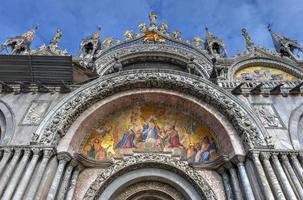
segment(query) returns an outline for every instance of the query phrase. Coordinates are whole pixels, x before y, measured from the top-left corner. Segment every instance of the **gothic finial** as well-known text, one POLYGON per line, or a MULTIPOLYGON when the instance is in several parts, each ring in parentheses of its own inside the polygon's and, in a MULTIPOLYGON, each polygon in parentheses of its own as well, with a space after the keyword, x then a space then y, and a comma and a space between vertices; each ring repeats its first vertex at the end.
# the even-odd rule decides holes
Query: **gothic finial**
POLYGON ((246 47, 248 51, 252 51, 254 48, 254 43, 251 38, 248 32, 245 28, 243 28, 241 29, 242 35, 244 38, 246 43, 246 47))

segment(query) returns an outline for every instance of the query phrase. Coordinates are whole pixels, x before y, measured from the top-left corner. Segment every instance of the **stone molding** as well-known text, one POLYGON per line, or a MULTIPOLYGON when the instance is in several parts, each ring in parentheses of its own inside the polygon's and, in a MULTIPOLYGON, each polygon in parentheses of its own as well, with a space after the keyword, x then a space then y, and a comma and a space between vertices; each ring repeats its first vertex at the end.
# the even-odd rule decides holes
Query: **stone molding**
POLYGON ((175 200, 185 200, 185 199, 181 193, 174 188, 167 184, 160 182, 154 181, 150 181, 148 182, 140 182, 132 185, 126 188, 123 192, 118 195, 117 200, 122 200, 129 199, 133 196, 139 193, 145 193, 149 191, 151 191, 156 192, 159 197, 163 196, 160 194, 163 193, 175 200))
POLYGON ((110 182, 122 174, 135 169, 144 168, 147 166, 149 167, 162 168, 166 169, 171 170, 180 175, 191 183, 192 183, 196 190, 201 195, 202 199, 211 199, 215 200, 216 196, 208 184, 199 173, 198 173, 184 161, 176 160, 168 156, 157 154, 137 154, 139 155, 126 156, 122 159, 119 160, 115 160, 113 164, 102 173, 98 175, 98 176, 85 193, 84 200, 94 199, 98 198, 110 182))
POLYGON ((208 78, 212 69, 212 65, 210 59, 210 57, 200 51, 188 48, 180 48, 180 46, 176 46, 169 44, 134 44, 134 45, 110 51, 96 59, 95 64, 97 73, 101 75, 105 74, 113 65, 115 62, 115 58, 119 57, 120 60, 125 60, 130 58, 146 56, 150 56, 150 55, 169 58, 174 59, 178 61, 179 60, 186 63, 191 58, 193 58, 196 64, 197 71, 199 71, 203 77, 208 78))
POLYGON ((264 139, 267 133, 259 120, 253 113, 251 109, 247 107, 237 98, 210 82, 204 79, 184 73, 165 70, 129 70, 100 78, 85 85, 78 89, 61 101, 45 118, 38 128, 35 134, 39 135, 36 142, 41 144, 56 145, 59 141, 66 133, 68 129, 81 113, 96 102, 107 97, 119 92, 125 91, 130 89, 151 88, 158 88, 172 90, 193 96, 213 106, 221 112, 231 123, 239 134, 241 138, 246 145, 247 149, 264 147, 267 145, 264 139))

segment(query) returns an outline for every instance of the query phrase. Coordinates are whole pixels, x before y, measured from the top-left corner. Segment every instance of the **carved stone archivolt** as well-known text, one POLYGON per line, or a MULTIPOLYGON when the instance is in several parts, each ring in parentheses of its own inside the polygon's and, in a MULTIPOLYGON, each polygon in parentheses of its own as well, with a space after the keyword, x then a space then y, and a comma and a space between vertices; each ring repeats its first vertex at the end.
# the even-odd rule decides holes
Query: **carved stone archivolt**
POLYGON ((166 71, 152 70, 132 70, 116 73, 112 76, 107 76, 91 82, 75 91, 55 107, 53 111, 48 114, 35 133, 40 136, 35 138, 37 142, 47 144, 58 144, 60 138, 64 136, 71 125, 82 112, 98 101, 119 92, 126 91, 130 89, 151 88, 158 88, 172 90, 193 96, 211 105, 223 114, 231 123, 239 134, 248 149, 263 146, 267 146, 264 139, 266 136, 266 131, 260 122, 249 108, 244 106, 238 99, 225 91, 206 80, 184 73, 179 73, 167 70, 166 71))
POLYGON ((132 44, 130 41, 127 47, 121 45, 121 47, 117 46, 115 48, 97 56, 95 63, 96 67, 96 71, 101 75, 105 74, 112 66, 115 62, 115 58, 118 57, 122 59, 126 59, 128 57, 132 58, 136 55, 138 56, 151 55, 155 55, 169 57, 187 62, 189 58, 193 58, 196 64, 197 70, 201 72, 203 76, 207 78, 212 69, 212 65, 209 57, 207 57, 205 53, 200 50, 194 48, 190 46, 186 46, 186 44, 178 44, 177 42, 173 42, 170 44, 132 44))
POLYGON ((185 200, 184 196, 177 190, 169 185, 161 182, 153 181, 149 181, 151 182, 140 182, 132 185, 128 187, 122 192, 120 193, 116 199, 117 200, 128 200, 137 197, 143 193, 147 195, 151 194, 149 193, 155 193, 150 195, 153 197, 160 197, 158 198, 164 197, 162 198, 168 197, 175 200, 185 200))
POLYGON ((85 200, 96 199, 100 196, 102 192, 108 185, 114 179, 122 174, 132 170, 137 169, 144 168, 145 166, 159 168, 164 168, 173 171, 182 176, 194 186, 194 187, 201 196, 201 199, 211 199, 215 200, 216 196, 208 184, 199 173, 196 172, 193 168, 189 166, 187 162, 185 161, 176 160, 168 156, 157 154, 151 154, 142 154, 127 156, 120 160, 115 160, 114 163, 101 174, 96 178, 87 191, 83 199, 85 200))

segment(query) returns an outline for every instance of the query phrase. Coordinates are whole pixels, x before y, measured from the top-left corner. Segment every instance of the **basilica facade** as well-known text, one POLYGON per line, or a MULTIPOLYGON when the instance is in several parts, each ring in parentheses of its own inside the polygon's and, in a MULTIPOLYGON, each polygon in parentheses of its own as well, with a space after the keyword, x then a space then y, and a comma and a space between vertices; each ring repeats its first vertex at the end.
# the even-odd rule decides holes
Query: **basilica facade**
POLYGON ((35 49, 30 48, 38 26, 19 36, 8 38, 0 47, 1 52, 6 48, 8 53, 0 55, 0 190, 0 199, 26 199, 69 200, 73 199, 124 200, 242 200, 303 199, 303 90, 303 61, 299 56, 303 49, 299 43, 269 29, 276 50, 270 50, 255 44, 246 29, 241 30, 247 50, 229 57, 222 40, 206 28, 205 38, 195 37, 190 40, 182 39, 181 31, 170 31, 167 24, 158 22, 156 12, 150 12, 148 23, 139 24, 138 31, 126 30, 123 40, 100 37, 100 28, 94 33, 81 41, 79 54, 73 56, 58 46, 63 33, 58 29, 50 43, 35 49))

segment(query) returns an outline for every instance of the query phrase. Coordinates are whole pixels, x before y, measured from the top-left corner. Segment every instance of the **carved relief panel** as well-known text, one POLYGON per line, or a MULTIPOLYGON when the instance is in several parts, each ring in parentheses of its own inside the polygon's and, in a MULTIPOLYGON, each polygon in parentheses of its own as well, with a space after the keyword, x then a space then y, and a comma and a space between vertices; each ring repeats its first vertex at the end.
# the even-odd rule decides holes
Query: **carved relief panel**
POLYGON ((282 128, 284 129, 285 127, 277 112, 273 106, 272 104, 253 104, 253 108, 263 124, 265 128, 272 129, 278 128, 282 128))
POLYGON ((39 125, 39 124, 43 118, 43 117, 47 111, 50 105, 51 101, 43 100, 33 100, 24 115, 21 121, 20 125, 39 125))

